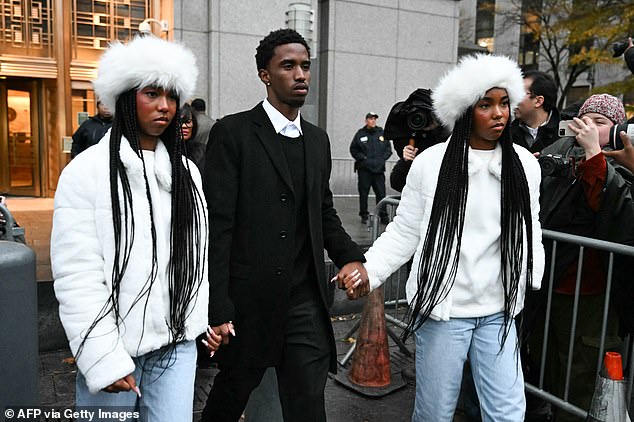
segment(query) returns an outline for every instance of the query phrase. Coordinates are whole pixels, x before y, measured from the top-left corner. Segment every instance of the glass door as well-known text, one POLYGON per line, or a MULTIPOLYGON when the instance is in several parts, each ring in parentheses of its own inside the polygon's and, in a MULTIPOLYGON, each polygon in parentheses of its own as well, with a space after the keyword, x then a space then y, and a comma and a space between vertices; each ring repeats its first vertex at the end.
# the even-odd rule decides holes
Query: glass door
POLYGON ((37 93, 35 81, 25 81, 6 79, 0 83, 0 101, 4 106, 0 118, 0 168, 0 191, 14 195, 39 196, 40 192, 39 140, 38 122, 37 93))

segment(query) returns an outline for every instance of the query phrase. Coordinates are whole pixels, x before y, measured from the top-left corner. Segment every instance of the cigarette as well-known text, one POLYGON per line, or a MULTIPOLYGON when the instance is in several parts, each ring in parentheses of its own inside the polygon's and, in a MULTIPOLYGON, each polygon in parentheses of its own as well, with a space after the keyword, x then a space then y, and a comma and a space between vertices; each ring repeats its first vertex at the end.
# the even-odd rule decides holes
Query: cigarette
POLYGON ((235 337, 236 336, 235 329, 234 329, 232 321, 229 321, 230 326, 229 329, 230 333, 235 337))
POLYGON ((136 386, 135 386, 131 388, 137 395, 140 399, 142 395, 141 394, 140 389, 136 386))
POLYGON ((338 275, 336 275, 329 281, 332 283, 334 283, 337 279, 338 275))

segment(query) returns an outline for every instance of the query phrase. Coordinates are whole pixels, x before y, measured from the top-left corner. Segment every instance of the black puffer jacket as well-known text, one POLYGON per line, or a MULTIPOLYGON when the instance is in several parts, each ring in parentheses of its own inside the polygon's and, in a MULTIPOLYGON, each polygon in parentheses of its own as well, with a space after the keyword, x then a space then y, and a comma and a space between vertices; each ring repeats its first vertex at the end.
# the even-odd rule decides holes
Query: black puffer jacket
POLYGON ((355 160, 355 169, 364 169, 374 173, 381 173, 385 171, 385 161, 391 156, 392 152, 390 141, 385 139, 383 135, 383 128, 379 127, 371 128, 365 126, 357 131, 350 146, 350 152, 355 160))
MULTIPOLYGON (((607 175, 601 198, 600 209, 595 212, 588 204, 582 183, 571 173, 566 177, 547 176, 542 179, 540 202, 540 220, 543 228, 627 245, 634 246, 634 203, 631 187, 634 176, 626 169, 610 159, 607 159, 607 175)), ((626 332, 634 332, 634 285, 631 274, 633 259, 616 254, 612 298, 620 318, 622 329, 626 332)), ((578 257, 578 246, 559 242, 557 246, 557 255, 554 278, 556 283, 578 257)), ((543 150, 540 155, 558 154, 566 158, 574 156, 578 163, 584 156, 583 148, 577 145, 573 137, 565 137, 543 150)), ((546 256, 550 260, 551 242, 545 242, 546 256)), ((602 255, 605 269, 607 274, 608 253, 602 255)))

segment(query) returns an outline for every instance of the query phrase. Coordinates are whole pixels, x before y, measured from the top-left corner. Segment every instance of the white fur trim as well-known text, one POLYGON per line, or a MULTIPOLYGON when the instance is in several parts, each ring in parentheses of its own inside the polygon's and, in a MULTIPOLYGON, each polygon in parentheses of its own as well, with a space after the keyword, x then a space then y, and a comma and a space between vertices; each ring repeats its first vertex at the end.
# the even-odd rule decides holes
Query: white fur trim
POLYGON ((141 36, 133 39, 127 45, 117 41, 112 42, 100 60, 97 79, 93 83, 96 94, 100 101, 110 110, 114 113, 117 99, 119 95, 133 88, 142 88, 152 85, 175 90, 179 97, 181 107, 194 93, 198 72, 194 55, 189 49, 176 42, 168 41, 152 36, 141 36))
POLYGON ((510 109, 512 113, 525 94, 522 73, 516 62, 504 56, 477 54, 461 58, 459 63, 445 74, 441 79, 437 87, 433 90, 432 97, 435 113, 445 126, 452 130, 455 123, 468 108, 473 105, 490 89, 495 87, 506 89, 510 100, 510 109))

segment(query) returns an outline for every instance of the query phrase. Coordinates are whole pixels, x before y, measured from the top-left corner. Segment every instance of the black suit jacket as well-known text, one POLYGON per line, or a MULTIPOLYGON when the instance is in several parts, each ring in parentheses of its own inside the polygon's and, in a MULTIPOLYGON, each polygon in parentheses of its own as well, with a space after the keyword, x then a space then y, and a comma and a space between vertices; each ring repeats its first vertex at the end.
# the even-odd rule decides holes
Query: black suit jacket
MULTIPOLYGON (((213 126, 206 155, 204 187, 209 209, 210 228, 209 261, 210 292, 209 313, 211 326, 233 321, 238 335, 219 349, 218 358, 221 363, 253 367, 277 365, 281 357, 291 287, 295 247, 296 204, 288 165, 279 140, 261 103, 251 110, 224 117, 213 126)), ((306 189, 310 238, 324 318, 328 318, 327 308, 329 291, 324 268, 324 247, 338 268, 352 261, 364 261, 363 254, 344 230, 334 208, 329 183, 331 168, 331 156, 329 140, 326 132, 302 119, 301 124, 305 141, 306 189)), ((330 338, 323 340, 330 342, 332 350, 331 370, 336 367, 334 341, 329 319, 330 338)))

